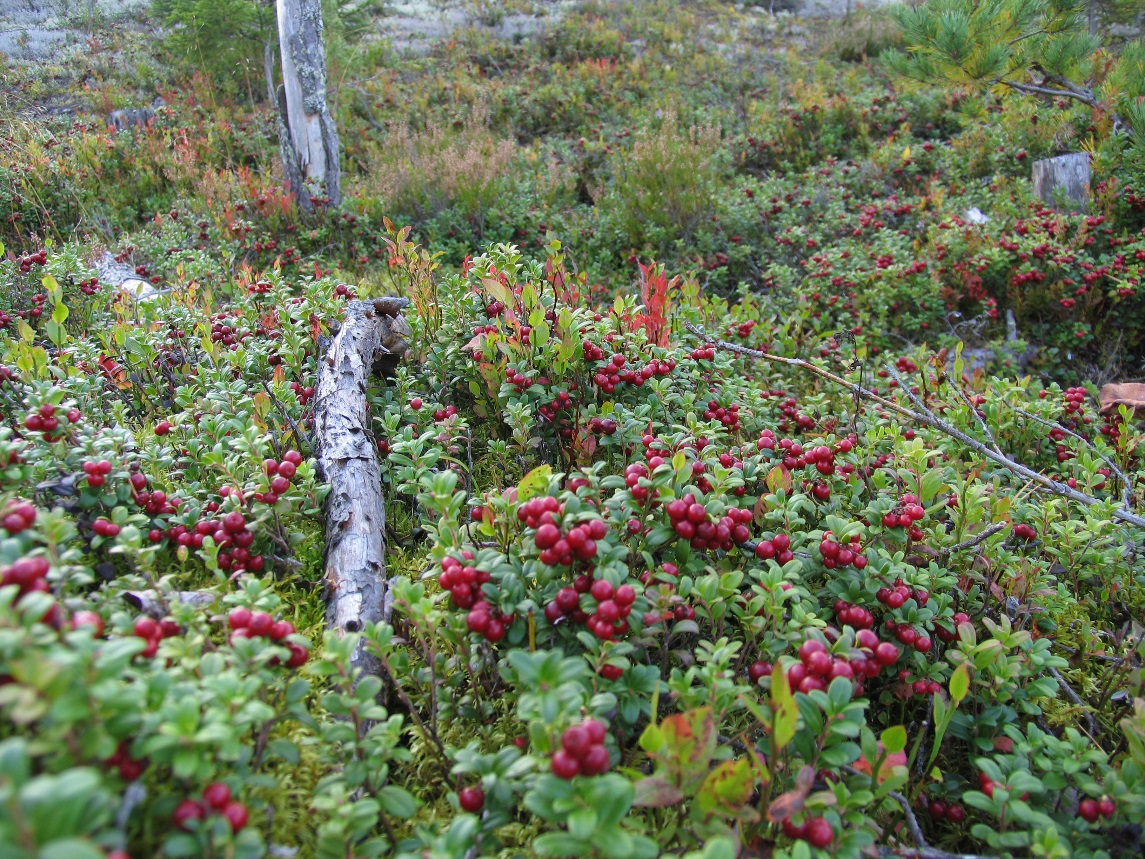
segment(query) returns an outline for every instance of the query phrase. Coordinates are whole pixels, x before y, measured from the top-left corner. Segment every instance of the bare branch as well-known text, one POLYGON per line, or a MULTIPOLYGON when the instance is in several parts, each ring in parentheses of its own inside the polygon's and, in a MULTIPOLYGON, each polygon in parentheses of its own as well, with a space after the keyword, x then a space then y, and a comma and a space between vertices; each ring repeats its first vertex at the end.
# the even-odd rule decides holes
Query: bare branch
MULTIPOLYGON (((1038 484, 1055 494, 1088 506, 1103 505, 1104 501, 1085 494, 996 452, 980 441, 959 430, 940 419, 905 387, 904 392, 920 410, 915 411, 898 404, 803 359, 780 356, 711 338, 691 322, 685 324, 692 333, 721 349, 801 369, 833 382, 858 395, 917 423, 931 427, 965 445, 989 460, 1025 479, 1038 484)), ((1113 518, 1145 529, 1145 519, 1123 508, 1115 508, 1110 512, 1113 518)))
POLYGON ((1002 401, 1010 408, 1025 417, 1049 427, 1057 429, 1082 442, 1093 452, 1101 458, 1122 483, 1123 487, 1122 496, 1122 503, 1127 508, 1133 507, 1133 497, 1130 490, 1133 483, 1113 461, 1103 453, 1088 439, 1081 435, 1066 428, 1059 423, 1042 418, 1006 401, 1002 401))
POLYGON ((972 548, 977 546, 993 535, 1009 527, 1009 523, 1003 522, 999 522, 991 525, 981 532, 972 538, 942 550, 941 555, 945 557, 966 549, 972 548))
POLYGON ((932 847, 913 848, 901 847, 884 847, 879 850, 881 857, 899 857, 899 859, 997 859, 997 857, 986 856, 978 854, 953 853, 932 847))
POLYGON ((1091 711, 1093 707, 1083 700, 1056 668, 1049 667, 1048 671, 1060 685, 1068 698, 1080 707, 1085 709, 1083 716, 1089 729, 1090 738, 1096 743, 1098 734, 1098 725, 1091 711))

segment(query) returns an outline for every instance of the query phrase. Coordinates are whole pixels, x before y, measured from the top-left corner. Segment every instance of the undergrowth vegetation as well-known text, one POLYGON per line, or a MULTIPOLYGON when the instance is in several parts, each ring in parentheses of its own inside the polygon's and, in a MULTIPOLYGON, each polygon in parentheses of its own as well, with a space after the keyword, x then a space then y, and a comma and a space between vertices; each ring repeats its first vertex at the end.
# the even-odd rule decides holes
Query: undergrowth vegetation
POLYGON ((6 65, 0 194, 0 857, 154 857, 843 856, 1136 857, 1145 845, 1145 554, 1145 431, 1128 397, 1097 396, 1105 381, 1140 378, 1145 347, 1145 168, 1141 143, 1087 108, 903 83, 872 55, 900 43, 873 12, 858 27, 800 22, 716 3, 584 3, 519 41, 475 25, 418 56, 347 39, 331 55, 331 80, 345 152, 345 206, 303 220, 276 172, 275 120, 255 81, 144 63, 147 49, 115 29, 37 81, 6 65), (325 632, 325 484, 313 447, 318 367, 350 300, 406 296, 410 355, 367 392, 385 496, 392 621, 342 636, 325 632), (1056 208, 1032 197, 1030 163, 1080 147, 1092 152, 1095 182, 1087 211, 1056 208), (98 279, 104 252, 159 293, 139 300, 98 279), (104 110, 164 98, 147 127, 108 129, 104 110), (91 109, 52 121, 35 112, 63 92, 91 109), (351 655, 364 643, 380 676, 356 676, 351 655))

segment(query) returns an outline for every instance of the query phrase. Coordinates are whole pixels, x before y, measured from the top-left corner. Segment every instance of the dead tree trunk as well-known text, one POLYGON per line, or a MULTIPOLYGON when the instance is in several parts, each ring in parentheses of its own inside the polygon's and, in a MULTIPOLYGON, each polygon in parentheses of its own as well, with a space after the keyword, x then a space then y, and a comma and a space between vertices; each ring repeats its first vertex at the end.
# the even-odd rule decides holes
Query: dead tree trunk
POLYGON ((1064 203, 1065 210, 1085 210, 1088 206, 1090 192, 1091 170, 1089 153, 1082 152, 1064 155, 1053 158, 1040 160, 1034 163, 1032 178, 1034 195, 1047 205, 1060 210, 1063 205, 1058 202, 1059 196, 1064 203))
MULTIPOLYGON (((320 364, 315 394, 314 452, 331 490, 327 498, 325 576, 328 628, 342 633, 363 631, 368 623, 389 621, 392 603, 385 568, 385 512, 377 447, 369 428, 367 388, 371 375, 382 369, 391 369, 408 347, 403 337, 411 332, 400 312, 409 302, 399 297, 372 301, 354 301, 349 304, 345 319, 320 364)), ((376 661, 360 645, 352 657, 352 664, 367 673, 378 673, 376 661)))
POLYGON ((341 199, 338 134, 327 104, 327 84, 321 0, 276 0, 283 73, 283 83, 278 90, 280 146, 286 180, 303 212, 311 213, 317 199, 325 205, 338 206, 341 199))

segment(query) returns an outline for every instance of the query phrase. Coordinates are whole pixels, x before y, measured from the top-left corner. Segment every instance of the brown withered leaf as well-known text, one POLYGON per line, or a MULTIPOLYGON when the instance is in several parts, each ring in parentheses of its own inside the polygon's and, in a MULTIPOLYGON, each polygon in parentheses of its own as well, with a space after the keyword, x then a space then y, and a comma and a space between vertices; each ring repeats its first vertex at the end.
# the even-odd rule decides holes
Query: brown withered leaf
POLYGON ((651 776, 638 780, 634 785, 635 793, 633 805, 640 807, 649 807, 658 808, 677 804, 685 798, 683 793, 677 787, 662 776, 651 776))
POLYGON ((1099 392, 1099 413, 1103 415, 1114 412, 1119 405, 1125 405, 1133 409, 1135 416, 1145 412, 1145 383, 1131 383, 1115 384, 1111 383, 1102 387, 1099 392))
POLYGON ((774 823, 780 823, 785 819, 802 811, 806 798, 811 792, 814 782, 815 770, 808 766, 804 766, 797 775, 795 788, 782 794, 772 801, 767 812, 768 819, 774 823))

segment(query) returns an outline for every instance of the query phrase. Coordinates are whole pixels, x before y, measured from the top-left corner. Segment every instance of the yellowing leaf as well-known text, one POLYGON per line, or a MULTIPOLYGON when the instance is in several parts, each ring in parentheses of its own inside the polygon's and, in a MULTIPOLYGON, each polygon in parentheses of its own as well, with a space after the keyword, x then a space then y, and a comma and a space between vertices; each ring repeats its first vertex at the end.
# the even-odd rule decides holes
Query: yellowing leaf
POLYGON ((970 682, 969 670, 967 665, 964 661, 955 670, 951 678, 949 686, 951 697, 957 705, 967 696, 970 682))
POLYGON ((775 493, 782 489, 786 492, 790 492, 792 488, 792 479, 790 471, 780 464, 771 469, 767 476, 765 483, 770 492, 775 493))
POLYGON ((517 488, 518 499, 523 502, 546 491, 552 475, 552 468, 547 465, 542 465, 533 469, 522 479, 517 488))
POLYGON ((782 750, 795 736, 798 719, 798 709, 790 688, 786 673, 780 664, 776 663, 773 669, 771 691, 771 706, 773 713, 773 737, 776 750, 782 750))

